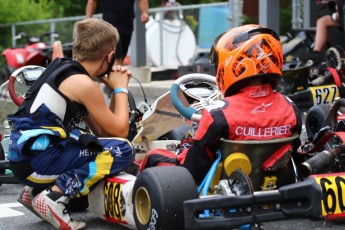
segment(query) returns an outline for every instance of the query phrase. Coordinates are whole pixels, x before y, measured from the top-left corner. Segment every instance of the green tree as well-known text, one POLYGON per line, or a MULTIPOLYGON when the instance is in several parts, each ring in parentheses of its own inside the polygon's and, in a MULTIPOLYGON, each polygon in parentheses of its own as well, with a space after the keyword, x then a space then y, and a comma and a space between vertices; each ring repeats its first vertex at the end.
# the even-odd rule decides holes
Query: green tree
POLYGON ((54 4, 54 2, 49 0, 42 0, 38 1, 30 0, 0 0, 0 13, 1 17, 0 19, 0 23, 10 23, 14 22, 34 20, 51 18, 53 15, 52 7, 54 4))
POLYGON ((292 18, 292 5, 291 0, 280 0, 280 34, 285 34, 290 31, 292 27, 292 22, 291 24, 292 18))
MULTIPOLYGON (((52 2, 48 0, 35 1, 31 0, 10 0, 12 1, 4 0, 0 0, 0 16, 1 14, 0 20, 0 24, 17 22, 24 21, 35 20, 47 18, 51 18, 53 15, 51 10, 52 6, 52 2)), ((11 32, 9 27, 0 27, 0 51, 2 52, 3 48, 11 45, 11 32)))
POLYGON ((85 9, 87 2, 87 0, 52 0, 57 10, 53 13, 57 16, 55 17, 61 17, 59 16, 65 17, 69 17, 85 15, 85 9))

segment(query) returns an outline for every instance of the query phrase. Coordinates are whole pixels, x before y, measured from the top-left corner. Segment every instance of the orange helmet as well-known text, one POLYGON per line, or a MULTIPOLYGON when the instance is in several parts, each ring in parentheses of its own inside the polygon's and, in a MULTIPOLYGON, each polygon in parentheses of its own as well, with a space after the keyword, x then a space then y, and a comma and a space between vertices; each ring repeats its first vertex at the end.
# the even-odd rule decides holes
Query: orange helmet
POLYGON ((250 24, 234 28, 218 36, 215 40, 210 52, 210 57, 209 57, 211 64, 215 64, 217 85, 225 97, 233 94, 240 89, 252 79, 257 78, 261 78, 272 84, 272 88, 276 87, 282 74, 283 59, 282 48, 279 37, 273 30, 257 25, 250 24))

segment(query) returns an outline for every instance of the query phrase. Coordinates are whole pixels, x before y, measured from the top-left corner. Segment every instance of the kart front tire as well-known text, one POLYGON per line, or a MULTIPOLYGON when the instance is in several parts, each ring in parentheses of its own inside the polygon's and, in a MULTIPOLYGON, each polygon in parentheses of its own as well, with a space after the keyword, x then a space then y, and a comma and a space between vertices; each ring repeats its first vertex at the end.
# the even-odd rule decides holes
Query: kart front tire
POLYGON ((312 107, 308 110, 306 118, 305 125, 307 136, 310 141, 313 140, 321 128, 330 110, 330 105, 326 104, 322 104, 324 105, 316 105, 312 107))
POLYGON ((198 198, 197 188, 193 178, 186 168, 178 166, 163 166, 161 167, 154 167, 145 169, 142 173, 139 174, 136 180, 133 191, 134 217, 135 223, 138 230, 155 229, 162 229, 169 230, 184 229, 183 201, 198 198))

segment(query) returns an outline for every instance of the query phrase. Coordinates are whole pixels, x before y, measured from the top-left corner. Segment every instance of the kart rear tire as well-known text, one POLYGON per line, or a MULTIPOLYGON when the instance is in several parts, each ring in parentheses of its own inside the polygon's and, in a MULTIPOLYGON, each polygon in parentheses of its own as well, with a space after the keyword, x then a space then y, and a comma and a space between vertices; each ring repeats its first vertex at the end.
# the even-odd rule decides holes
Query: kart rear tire
POLYGON ((305 122, 305 126, 308 139, 309 141, 313 140, 321 128, 330 110, 330 105, 326 104, 322 105, 316 105, 312 107, 308 110, 305 122))
POLYGON ((139 174, 134 185, 132 198, 133 202, 135 223, 138 230, 155 229, 162 229, 169 230, 184 229, 183 201, 198 198, 197 188, 193 178, 186 168, 178 166, 163 166, 161 167, 154 167, 145 169, 142 173, 139 174))

